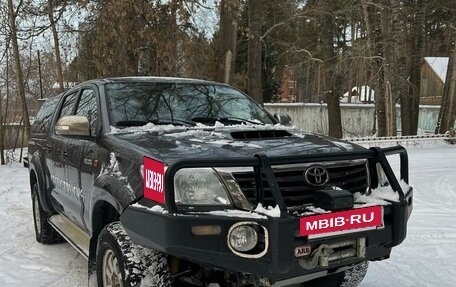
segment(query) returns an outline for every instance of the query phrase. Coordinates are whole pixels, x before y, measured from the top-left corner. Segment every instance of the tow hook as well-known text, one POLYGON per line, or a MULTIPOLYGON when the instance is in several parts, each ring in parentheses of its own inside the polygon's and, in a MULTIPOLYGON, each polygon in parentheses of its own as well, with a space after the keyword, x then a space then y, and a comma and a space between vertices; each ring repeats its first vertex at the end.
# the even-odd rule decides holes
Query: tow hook
POLYGON ((329 263, 329 257, 335 252, 332 248, 325 244, 322 244, 315 250, 314 251, 310 257, 305 259, 301 259, 298 261, 300 266, 305 269, 310 270, 311 270, 317 267, 317 265, 321 267, 328 267, 329 263))

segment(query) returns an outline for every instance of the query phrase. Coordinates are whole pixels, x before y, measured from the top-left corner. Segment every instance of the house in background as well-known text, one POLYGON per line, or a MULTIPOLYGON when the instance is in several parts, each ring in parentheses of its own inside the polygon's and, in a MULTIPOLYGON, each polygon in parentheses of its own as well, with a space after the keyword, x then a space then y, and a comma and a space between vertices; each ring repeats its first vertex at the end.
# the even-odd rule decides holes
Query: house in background
POLYGON ((440 105, 443 93, 444 87, 447 71, 449 59, 448 57, 425 57, 421 67, 421 78, 420 101, 420 105, 440 105))
POLYGON ((282 78, 280 90, 279 95, 279 102, 284 103, 289 103, 296 102, 296 83, 293 69, 286 67, 284 70, 282 78))
MULTIPOLYGON (((65 81, 64 80, 63 85, 65 91, 77 85, 79 83, 75 82, 69 82, 65 81)), ((54 84, 52 86, 52 90, 54 93, 54 95, 56 95, 60 93, 60 86, 58 82, 54 82, 54 84)))
POLYGON ((375 103, 375 91, 369 86, 363 86, 359 87, 353 87, 351 93, 347 91, 340 100, 341 103, 345 103, 364 104, 371 104, 375 103))

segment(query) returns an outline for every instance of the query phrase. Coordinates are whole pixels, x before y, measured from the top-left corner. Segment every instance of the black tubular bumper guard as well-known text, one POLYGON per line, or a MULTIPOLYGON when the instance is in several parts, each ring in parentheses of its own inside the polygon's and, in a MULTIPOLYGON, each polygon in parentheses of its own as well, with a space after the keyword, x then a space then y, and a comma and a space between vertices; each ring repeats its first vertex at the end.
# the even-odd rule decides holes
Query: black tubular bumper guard
MULTIPOLYGON (((404 192, 385 156, 398 154, 400 158, 400 178, 409 183, 407 150, 400 146, 388 148, 372 148, 368 150, 347 152, 270 157, 260 154, 250 158, 228 159, 196 159, 179 161, 167 168, 165 176, 165 205, 167 212, 162 213, 152 212, 147 209, 129 206, 121 216, 122 223, 133 241, 139 244, 199 263, 240 272, 251 273, 277 280, 314 272, 316 270, 305 270, 297 266, 293 249, 299 244, 312 242, 306 238, 300 238, 296 235, 299 228, 299 218, 288 213, 286 204, 274 175, 272 167, 276 165, 366 159, 368 159, 371 173, 378 162, 381 165, 393 190, 398 193, 400 200, 384 207, 385 228, 381 230, 373 230, 343 235, 344 238, 368 237, 370 241, 365 260, 376 260, 389 257, 392 247, 398 245, 406 238, 407 222, 411 212, 413 191, 409 190, 404 192), (249 218, 218 216, 207 214, 193 214, 181 213, 175 203, 174 190, 174 177, 177 171, 184 168, 202 168, 206 167, 253 167, 259 203, 264 195, 262 181, 266 180, 276 203, 282 212, 280 217, 249 218), (234 224, 242 221, 253 221, 265 227, 269 232, 269 245, 267 254, 259 259, 242 258, 230 252, 227 246, 228 229, 234 224), (216 236, 195 236, 190 233, 192 226, 216 225, 221 227, 222 233, 216 236)), ((346 260, 329 267, 336 268, 360 262, 346 260)), ((318 243, 323 242, 330 239, 318 239, 318 243)))

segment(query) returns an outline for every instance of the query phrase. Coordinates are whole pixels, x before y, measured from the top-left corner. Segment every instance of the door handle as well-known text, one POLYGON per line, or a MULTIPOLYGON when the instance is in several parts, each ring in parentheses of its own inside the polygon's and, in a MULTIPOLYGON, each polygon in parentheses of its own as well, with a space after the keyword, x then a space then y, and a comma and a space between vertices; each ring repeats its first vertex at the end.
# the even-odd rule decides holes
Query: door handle
POLYGON ((61 151, 61 157, 67 159, 68 157, 68 152, 66 151, 61 151))
POLYGON ((47 145, 45 149, 46 149, 46 152, 51 152, 52 148, 50 145, 47 145))

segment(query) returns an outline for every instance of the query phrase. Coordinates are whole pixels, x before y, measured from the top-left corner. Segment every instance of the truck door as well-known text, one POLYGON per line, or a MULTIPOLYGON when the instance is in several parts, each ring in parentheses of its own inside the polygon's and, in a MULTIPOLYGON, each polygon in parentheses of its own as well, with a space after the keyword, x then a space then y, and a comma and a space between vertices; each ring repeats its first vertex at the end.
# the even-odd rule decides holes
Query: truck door
POLYGON ((68 204, 68 194, 66 194, 72 190, 69 184, 69 175, 67 167, 69 162, 69 155, 67 147, 67 143, 70 139, 66 137, 56 134, 55 129, 55 123, 60 117, 67 116, 74 114, 75 105, 78 91, 73 91, 63 96, 62 102, 59 108, 58 116, 54 120, 54 124, 51 129, 48 143, 46 147, 47 158, 47 165, 49 168, 51 184, 50 183, 51 191, 51 200, 54 207, 56 209, 61 213, 67 216, 69 215, 68 204))
POLYGON ((88 225, 89 216, 87 207, 89 206, 95 179, 97 175, 95 172, 99 167, 97 164, 102 153, 101 148, 97 143, 97 139, 99 135, 100 125, 100 117, 99 108, 98 91, 95 86, 87 86, 82 89, 76 110, 76 115, 84 116, 88 118, 90 125, 90 137, 83 137, 77 138, 76 146, 78 150, 79 176, 80 180, 79 187, 81 190, 81 195, 79 205, 78 216, 81 222, 86 226, 88 225))

